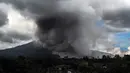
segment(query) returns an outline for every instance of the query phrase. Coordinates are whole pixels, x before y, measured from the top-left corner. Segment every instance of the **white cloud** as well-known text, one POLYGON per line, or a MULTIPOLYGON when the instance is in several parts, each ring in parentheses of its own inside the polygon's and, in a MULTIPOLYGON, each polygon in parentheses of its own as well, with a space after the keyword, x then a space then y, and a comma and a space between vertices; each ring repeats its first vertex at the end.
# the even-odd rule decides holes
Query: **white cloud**
POLYGON ((0 3, 0 11, 4 12, 6 15, 8 20, 6 20, 6 23, 2 26, 0 28, 0 35, 1 33, 0 38, 0 49, 5 49, 13 47, 24 44, 30 42, 31 42, 34 37, 33 37, 35 33, 36 27, 34 26, 36 26, 33 20, 32 19, 28 19, 20 14, 21 13, 12 6, 13 5, 2 3, 0 3))

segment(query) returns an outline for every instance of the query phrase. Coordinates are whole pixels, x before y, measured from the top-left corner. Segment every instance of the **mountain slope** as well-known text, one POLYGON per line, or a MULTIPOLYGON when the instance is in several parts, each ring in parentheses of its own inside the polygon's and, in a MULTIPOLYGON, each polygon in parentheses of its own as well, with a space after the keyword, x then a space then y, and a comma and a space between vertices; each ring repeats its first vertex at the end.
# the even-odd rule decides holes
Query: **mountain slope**
POLYGON ((35 43, 32 42, 27 44, 26 44, 12 48, 7 49, 5 50, 1 50, 0 52, 0 56, 5 57, 15 57, 19 56, 32 57, 45 57, 49 55, 52 55, 52 53, 46 49, 41 46, 37 46, 33 44, 35 43))
MULTIPOLYGON (((36 58, 42 58, 53 57, 57 57, 57 55, 52 54, 52 52, 47 49, 46 49, 39 45, 40 46, 33 44, 35 43, 31 42, 30 43, 18 46, 13 48, 9 48, 4 50, 0 50, 0 56, 3 57, 10 58, 14 58, 18 56, 22 56, 36 58)), ((62 57, 67 55, 71 57, 71 56, 74 57, 74 56, 77 57, 76 54, 76 52, 75 52, 73 47, 69 45, 68 49, 67 47, 66 49, 68 50, 64 50, 59 53, 60 52, 55 53, 58 54, 62 57)), ((96 51, 92 50, 92 56, 95 57, 102 57, 102 55, 111 55, 111 54, 98 51, 96 51)))

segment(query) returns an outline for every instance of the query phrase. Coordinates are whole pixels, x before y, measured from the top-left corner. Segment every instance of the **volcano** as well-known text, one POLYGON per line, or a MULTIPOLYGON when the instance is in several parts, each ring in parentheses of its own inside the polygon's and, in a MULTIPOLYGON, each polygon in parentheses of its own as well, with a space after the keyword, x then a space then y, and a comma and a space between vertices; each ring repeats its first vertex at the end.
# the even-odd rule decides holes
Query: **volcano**
MULTIPOLYGON (((41 45, 37 45, 33 43, 35 42, 30 42, 30 43, 22 45, 16 47, 10 48, 4 50, 0 50, 0 57, 11 58, 15 58, 19 56, 21 56, 33 58, 44 58, 53 57, 57 57, 59 55, 63 56, 63 54, 66 55, 68 54, 68 56, 73 56, 71 54, 75 55, 77 53, 73 52, 74 50, 74 48, 70 45, 69 44, 68 48, 65 48, 71 50, 70 54, 67 53, 70 53, 66 51, 68 50, 64 50, 55 54, 51 53, 53 52, 49 50, 45 48, 44 49, 41 45)), ((110 55, 112 54, 97 51, 92 50, 92 54, 94 54, 91 56, 96 57, 102 57, 102 55, 110 55)))

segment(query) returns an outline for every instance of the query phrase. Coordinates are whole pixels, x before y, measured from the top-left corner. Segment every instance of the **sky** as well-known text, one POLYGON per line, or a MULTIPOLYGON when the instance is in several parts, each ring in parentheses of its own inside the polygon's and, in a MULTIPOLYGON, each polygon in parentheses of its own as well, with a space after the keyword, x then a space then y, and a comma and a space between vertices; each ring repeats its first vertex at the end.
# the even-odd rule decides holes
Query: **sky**
POLYGON ((52 50, 57 51, 60 51, 65 49, 67 44, 65 43, 68 43, 72 45, 75 49, 74 49, 78 54, 83 55, 91 55, 91 50, 96 50, 110 53, 114 54, 120 52, 118 51, 129 51, 127 48, 129 47, 130 29, 130 20, 129 22, 130 16, 130 1, 128 0, 0 0, 0 48, 5 49, 9 48, 10 47, 14 47, 34 41, 40 43, 45 47, 50 48, 51 46, 51 51, 52 47, 56 46, 57 47, 52 50), (120 47, 120 49, 116 50, 115 47, 120 47))
MULTIPOLYGON (((126 31, 127 32, 117 32, 113 34, 115 36, 113 37, 116 42, 116 43, 112 45, 115 47, 120 47, 120 50, 123 51, 129 51, 128 47, 130 47, 130 32, 126 31)), ((100 20, 98 21, 97 21, 96 25, 101 28, 105 28, 104 25, 104 23, 105 25, 104 20, 100 20)))
POLYGON ((116 42, 117 40, 116 47, 121 47, 119 48, 123 51, 128 51, 128 47, 130 46, 130 32, 118 32, 120 33, 116 33, 115 36, 116 42))

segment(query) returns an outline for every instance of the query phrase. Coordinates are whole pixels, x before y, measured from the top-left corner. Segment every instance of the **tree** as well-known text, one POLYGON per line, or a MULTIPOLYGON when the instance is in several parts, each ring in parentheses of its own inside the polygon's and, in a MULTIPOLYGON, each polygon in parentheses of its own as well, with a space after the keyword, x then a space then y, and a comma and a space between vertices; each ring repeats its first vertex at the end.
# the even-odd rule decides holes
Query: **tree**
POLYGON ((83 60, 89 61, 88 60, 90 59, 86 56, 82 58, 84 59, 83 60))
POLYGON ((105 56, 104 54, 102 57, 103 60, 106 60, 107 58, 106 54, 105 56))
POLYGON ((119 55, 115 55, 114 58, 118 60, 121 60, 121 57, 119 55))

